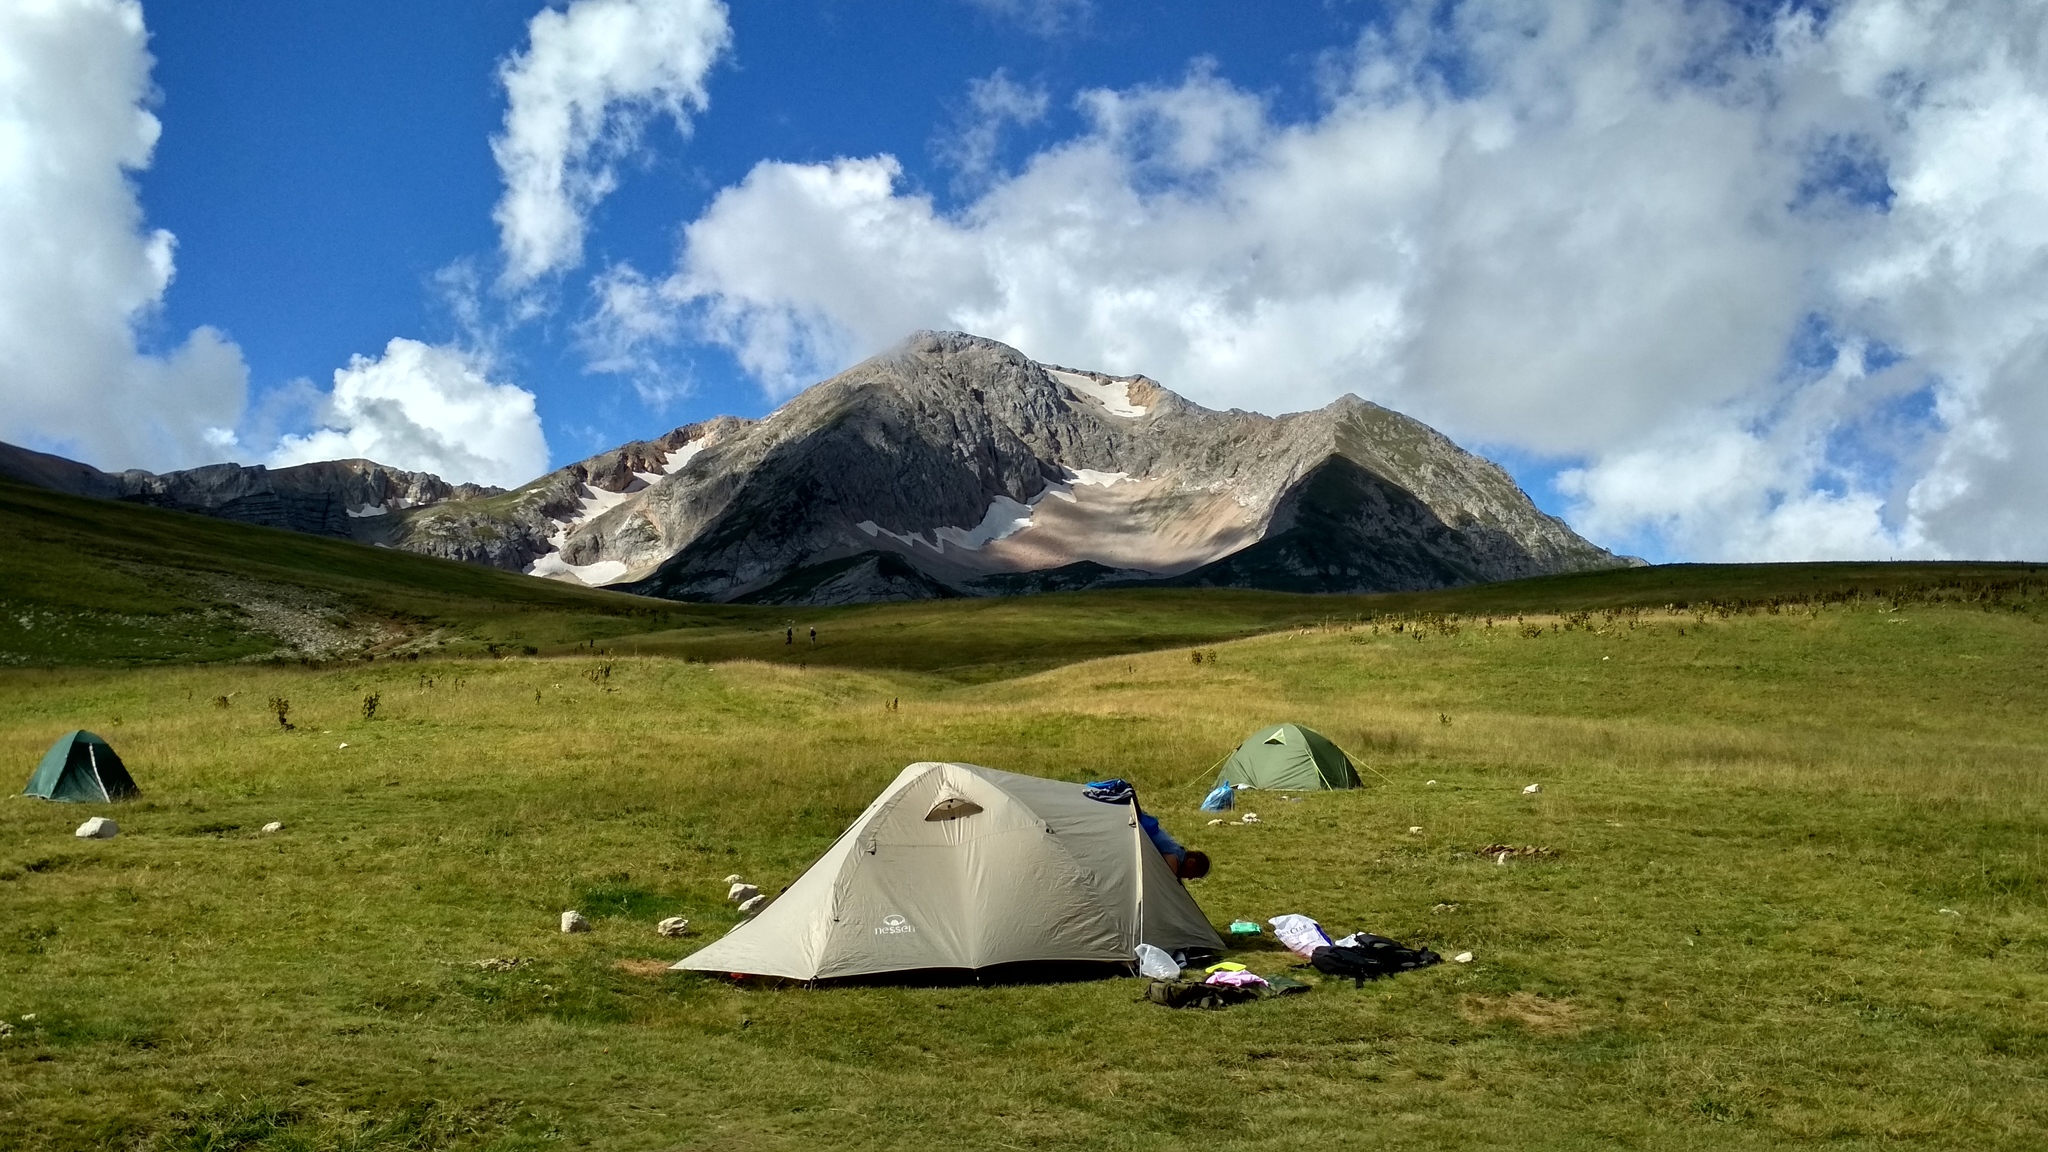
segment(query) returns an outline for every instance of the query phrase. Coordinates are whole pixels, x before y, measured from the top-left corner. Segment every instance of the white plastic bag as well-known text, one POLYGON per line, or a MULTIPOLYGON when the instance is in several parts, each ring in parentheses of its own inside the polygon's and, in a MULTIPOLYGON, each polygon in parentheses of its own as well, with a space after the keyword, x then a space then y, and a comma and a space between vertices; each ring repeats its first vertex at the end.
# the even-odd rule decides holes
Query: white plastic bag
POLYGON ((1139 944, 1135 950, 1138 959, 1140 976, 1160 980, 1175 980, 1181 975, 1181 966, 1164 950, 1149 944, 1139 944))
POLYGON ((1317 948, 1331 945, 1331 940, 1317 921, 1304 915, 1294 914, 1286 914, 1272 918, 1268 922, 1278 939, 1292 951, 1306 958, 1317 948))

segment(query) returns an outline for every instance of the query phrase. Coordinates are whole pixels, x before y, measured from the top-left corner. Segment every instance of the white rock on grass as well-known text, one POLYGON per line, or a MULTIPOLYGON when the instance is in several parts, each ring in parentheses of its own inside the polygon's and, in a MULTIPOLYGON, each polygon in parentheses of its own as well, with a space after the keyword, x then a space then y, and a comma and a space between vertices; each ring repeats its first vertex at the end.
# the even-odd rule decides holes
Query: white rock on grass
POLYGON ((109 839, 119 835, 119 827, 114 820, 104 817, 92 817, 78 827, 73 834, 78 838, 91 839, 109 839))
POLYGON ((741 882, 731 884, 728 894, 728 900, 737 903, 742 903, 759 895, 759 888, 754 885, 741 882))
POLYGON ((1424 830, 1422 826, 1410 826, 1408 830, 1409 834, 1421 834, 1424 830))
POLYGON ((769 897, 758 893, 741 902, 738 909, 742 914, 750 916, 754 914, 768 902, 769 897))
POLYGON ((1472 962, 1474 958, 1473 953, 1469 951, 1464 951, 1453 957, 1453 962, 1461 964, 1467 964, 1472 962))
POLYGON ((586 932, 591 930, 591 924, 580 912, 573 910, 562 912, 560 920, 560 930, 564 933, 571 933, 586 932))
POLYGON ((273 834, 282 831, 284 826, 281 822, 273 821, 262 826, 261 831, 266 834, 273 834))
POLYGON ((729 885, 743 882, 743 877, 738 874, 733 874, 726 877, 723 882, 729 885))
POLYGON ((683 935, 688 931, 689 920, 682 917, 670 917, 662 920, 656 925, 658 934, 665 937, 678 937, 683 935))
POLYGON ((1542 792, 1542 786, 1538 783, 1533 783, 1523 788, 1523 794, 1536 794, 1542 792))

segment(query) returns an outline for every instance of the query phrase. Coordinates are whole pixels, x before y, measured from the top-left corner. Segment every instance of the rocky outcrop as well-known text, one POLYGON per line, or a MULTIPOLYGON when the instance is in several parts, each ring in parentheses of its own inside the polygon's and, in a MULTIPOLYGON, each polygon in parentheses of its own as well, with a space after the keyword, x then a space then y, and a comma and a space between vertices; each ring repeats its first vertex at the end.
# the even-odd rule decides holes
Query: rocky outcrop
POLYGON ((405 471, 362 459, 318 462, 275 469, 226 463, 160 474, 134 470, 110 474, 72 460, 0 443, 0 474, 23 482, 80 495, 120 500, 306 533, 384 543, 392 523, 407 510, 448 500, 473 501, 493 496, 503 490, 471 484, 452 484, 430 473, 405 471))
POLYGON ((1280 416, 1204 409, 1150 380, 1037 363, 1010 346, 962 333, 925 332, 808 390, 761 421, 722 417, 581 460, 511 492, 462 486, 357 460, 273 470, 226 465, 167 474, 107 473, 21 449, 0 450, 0 472, 47 486, 357 539, 536 575, 675 599, 810 604, 1028 593, 1144 583, 1336 592, 1410 590, 1625 565, 1534 506, 1504 471, 1415 420, 1350 395, 1316 411, 1280 416))
POLYGON ((1203 409, 1150 380, 1043 365, 998 342, 957 333, 918 333, 900 347, 811 388, 766 419, 691 426, 654 443, 668 455, 623 470, 583 467, 578 515, 557 519, 559 549, 527 569, 674 599, 820 604, 962 595, 995 595, 1147 583, 1277 588, 1307 591, 1407 590, 1624 564, 1535 508, 1505 472, 1416 421, 1351 396, 1318 411, 1278 417, 1203 409))

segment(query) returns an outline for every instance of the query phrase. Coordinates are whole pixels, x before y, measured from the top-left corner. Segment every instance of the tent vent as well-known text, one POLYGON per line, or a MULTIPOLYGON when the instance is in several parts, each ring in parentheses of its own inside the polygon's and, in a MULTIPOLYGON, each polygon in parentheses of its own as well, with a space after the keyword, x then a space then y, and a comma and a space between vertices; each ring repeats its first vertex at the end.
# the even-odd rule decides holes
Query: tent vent
POLYGON ((984 808, 969 799, 957 795, 944 797, 932 806, 924 818, 928 822, 932 822, 956 819, 982 812, 984 808))
POLYGON ((1283 745, 1286 743, 1284 730, 1275 733, 1267 738, 1263 743, 1270 745, 1283 745))

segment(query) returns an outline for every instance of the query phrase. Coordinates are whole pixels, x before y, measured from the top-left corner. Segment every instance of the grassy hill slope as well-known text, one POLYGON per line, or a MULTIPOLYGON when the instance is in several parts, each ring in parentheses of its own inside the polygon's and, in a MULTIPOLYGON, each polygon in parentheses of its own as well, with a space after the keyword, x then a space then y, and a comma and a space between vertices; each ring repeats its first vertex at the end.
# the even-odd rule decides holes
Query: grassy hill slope
POLYGON ((1229 640, 1276 630, 1380 618, 1485 617, 1686 605, 1798 604, 1851 597, 2007 596, 2041 579, 2036 566, 1951 564, 1683 565, 1544 578, 1426 593, 1367 596, 1307 596, 1246 591, 1147 589, 817 609, 679 604, 577 587, 399 552, 138 506, 78 498, 0 481, 0 638, 0 665, 175 663, 278 657, 330 660, 380 656, 599 652, 929 672, 967 681, 1014 676, 1081 659, 1229 640))

